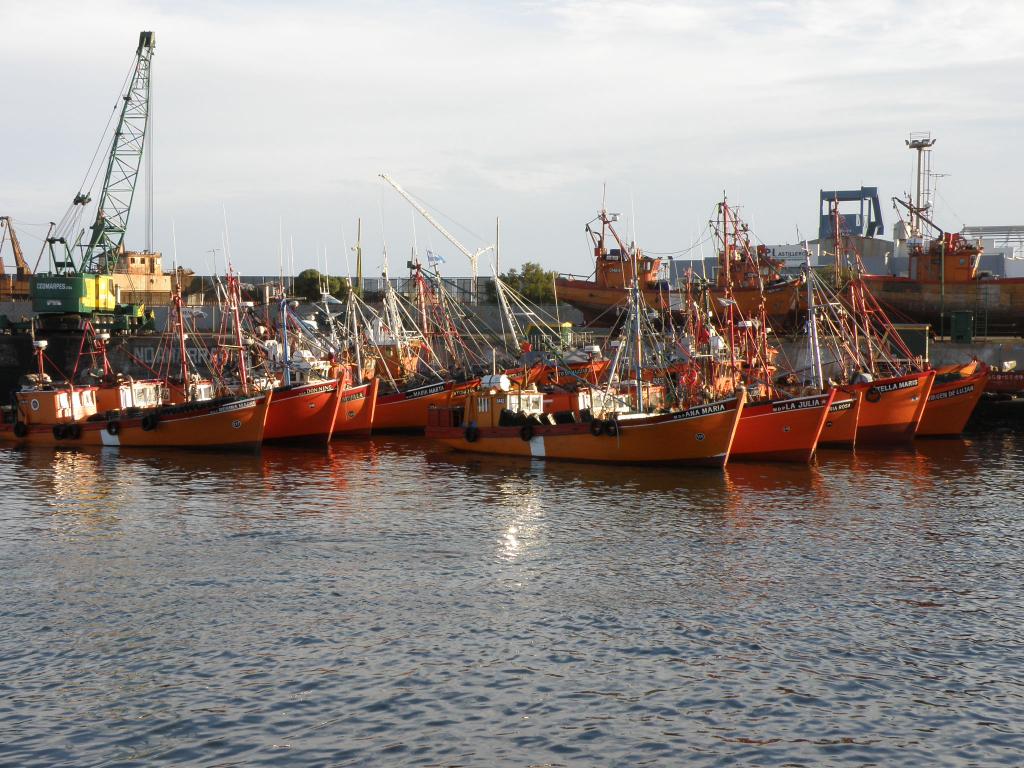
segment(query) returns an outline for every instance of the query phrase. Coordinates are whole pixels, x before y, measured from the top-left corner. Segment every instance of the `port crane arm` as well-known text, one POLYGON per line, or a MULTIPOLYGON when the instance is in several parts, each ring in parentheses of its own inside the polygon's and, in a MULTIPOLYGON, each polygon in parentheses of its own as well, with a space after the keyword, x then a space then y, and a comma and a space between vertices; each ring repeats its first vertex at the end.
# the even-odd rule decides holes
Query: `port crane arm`
POLYGON ((383 173, 379 176, 391 186, 420 213, 423 218, 434 227, 465 256, 469 259, 472 268, 473 292, 475 300, 478 270, 477 266, 479 257, 485 253, 495 248, 493 244, 480 249, 475 252, 471 251, 465 246, 450 232, 442 225, 416 200, 388 175, 383 173))
POLYGON ((80 273, 110 273, 123 243, 143 155, 150 109, 150 90, 152 57, 155 49, 155 33, 145 31, 140 33, 130 85, 122 97, 123 103, 111 146, 103 187, 89 241, 78 269, 80 273))

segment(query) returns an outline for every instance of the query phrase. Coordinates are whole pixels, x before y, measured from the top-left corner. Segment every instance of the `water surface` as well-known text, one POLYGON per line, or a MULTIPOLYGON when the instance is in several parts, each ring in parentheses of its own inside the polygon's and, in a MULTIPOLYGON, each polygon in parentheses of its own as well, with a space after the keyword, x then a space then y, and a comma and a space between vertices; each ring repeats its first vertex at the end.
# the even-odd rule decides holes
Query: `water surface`
POLYGON ((616 766, 1024 765, 1024 625, 1021 503, 1023 438, 999 436, 923 443, 911 450, 824 452, 813 467, 734 464, 725 471, 621 468, 460 456, 414 438, 335 443, 328 451, 267 449, 260 455, 0 450, 0 569, 0 764, 23 766, 269 765, 616 766))

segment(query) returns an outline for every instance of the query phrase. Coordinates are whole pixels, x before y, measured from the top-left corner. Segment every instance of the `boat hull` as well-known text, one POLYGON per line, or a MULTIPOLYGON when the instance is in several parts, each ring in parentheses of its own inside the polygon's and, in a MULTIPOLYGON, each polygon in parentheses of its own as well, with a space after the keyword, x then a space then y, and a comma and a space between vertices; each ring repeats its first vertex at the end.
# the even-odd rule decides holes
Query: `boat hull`
POLYGON ((374 377, 370 382, 347 388, 341 394, 333 429, 332 437, 368 437, 372 431, 376 408, 376 401, 380 380, 374 377))
POLYGON ((917 437, 933 437, 956 436, 962 433, 970 416, 984 392, 989 374, 986 369, 965 377, 960 377, 947 381, 936 380, 928 397, 926 406, 916 434, 917 437))
POLYGON ((808 463, 812 460, 831 405, 835 397, 835 389, 827 393, 748 404, 744 407, 730 455, 732 461, 751 461, 808 463))
POLYGON ((1006 372, 990 371, 989 377, 986 383, 985 390, 987 392, 1001 394, 1015 394, 1024 392, 1024 371, 1012 371, 1006 372))
MULTIPOLYGON (((625 313, 628 300, 628 289, 602 286, 592 281, 558 278, 555 283, 559 300, 566 301, 581 311, 587 324, 598 326, 613 326, 619 315, 625 313)), ((806 310, 806 303, 797 281, 765 286, 764 292, 757 288, 734 287, 731 292, 740 314, 745 317, 759 317, 762 295, 769 322, 779 326, 791 325, 801 309, 806 310)), ((678 292, 671 292, 665 288, 644 288, 643 293, 646 304, 660 312, 673 311, 682 319, 685 312, 682 298, 678 292)), ((713 286, 710 290, 714 298, 725 298, 725 291, 713 286)))
POLYGON ((664 464, 723 467, 726 463, 743 407, 743 398, 733 398, 675 413, 619 419, 616 434, 607 434, 607 429, 596 435, 595 422, 517 427, 428 427, 426 433, 428 437, 459 451, 549 459, 628 464, 664 464))
POLYGON ((374 432, 422 432, 427 426, 430 407, 441 408, 459 406, 463 404, 467 395, 479 386, 479 379, 463 382, 448 381, 390 394, 377 394, 373 428, 374 432))
POLYGON ((275 388, 264 433, 264 442, 303 441, 327 443, 331 438, 342 394, 341 382, 337 379, 324 382, 309 383, 275 388))
POLYGON ((58 426, 47 424, 28 425, 26 433, 20 437, 14 435, 12 425, 0 426, 0 439, 13 439, 19 443, 57 447, 104 447, 238 450, 259 450, 273 393, 255 397, 228 399, 154 409, 144 412, 107 418, 98 417, 58 426))
POLYGON ((902 376, 880 379, 875 382, 852 385, 863 392, 863 399, 858 419, 856 441, 857 445, 882 445, 910 443, 914 437, 923 414, 936 374, 934 370, 902 376))
POLYGON ((990 327, 1018 330, 1024 329, 1024 278, 996 278, 975 280, 968 282, 927 282, 905 277, 878 275, 865 275, 864 280, 871 292, 883 307, 891 308, 917 322, 929 323, 938 330, 944 322, 943 334, 950 329, 950 313, 954 311, 972 311, 978 321, 984 321, 990 327))
POLYGON ((819 447, 840 448, 852 449, 855 445, 860 411, 863 400, 863 390, 849 389, 838 389, 831 406, 819 439, 819 447))

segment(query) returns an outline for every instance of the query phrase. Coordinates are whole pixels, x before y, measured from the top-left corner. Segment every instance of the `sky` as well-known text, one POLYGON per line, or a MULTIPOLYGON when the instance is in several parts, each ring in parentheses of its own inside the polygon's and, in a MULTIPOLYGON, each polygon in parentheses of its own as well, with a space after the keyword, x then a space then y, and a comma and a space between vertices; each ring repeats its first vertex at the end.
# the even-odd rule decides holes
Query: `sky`
MULTIPOLYGON (((584 229, 603 204, 621 214, 620 232, 650 253, 711 255, 705 228, 724 192, 762 243, 787 243, 816 235, 819 190, 879 186, 887 235, 895 218, 890 200, 913 186, 913 157, 903 143, 911 131, 930 131, 937 140, 931 165, 939 177, 935 216, 950 231, 965 225, 1024 224, 1020 187, 1024 164, 1017 140, 1024 113, 1024 3, 962 0, 793 0, 653 2, 634 0, 367 2, 61 2, 0 0, 0 72, 4 72, 4 116, 0 123, 0 215, 11 215, 33 263, 48 221, 60 219, 80 185, 118 99, 142 29, 155 31, 152 138, 155 248, 200 273, 224 270, 225 251, 242 274, 277 274, 282 241, 297 270, 316 266, 336 274, 355 270, 351 249, 361 217, 366 275, 380 274, 386 249, 391 275, 402 274, 412 249, 441 253, 449 276, 469 275, 468 261, 378 177, 385 171, 428 206, 470 251, 498 242, 500 271, 533 260, 560 272, 588 274, 594 265, 584 229)), ((144 248, 144 195, 138 193, 126 246, 144 248)))

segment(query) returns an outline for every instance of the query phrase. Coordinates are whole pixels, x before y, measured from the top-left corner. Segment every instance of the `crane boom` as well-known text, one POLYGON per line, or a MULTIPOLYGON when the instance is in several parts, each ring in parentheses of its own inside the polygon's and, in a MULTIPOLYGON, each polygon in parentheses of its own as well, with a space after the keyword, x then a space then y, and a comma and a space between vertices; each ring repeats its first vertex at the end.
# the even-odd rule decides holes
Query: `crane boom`
POLYGON ((150 108, 150 90, 152 57, 155 49, 155 33, 145 31, 140 33, 132 77, 128 90, 122 97, 124 101, 111 146, 104 183, 90 237, 90 241, 79 267, 80 273, 110 273, 123 242, 142 160, 150 108))
POLYGON ((434 227, 463 254, 470 260, 472 274, 472 288, 473 298, 475 302, 477 294, 478 260, 481 255, 493 249, 494 245, 487 246, 475 252, 471 251, 465 246, 450 232, 442 225, 414 198, 408 193, 394 180, 386 174, 381 173, 380 177, 390 185, 408 202, 419 212, 424 219, 434 227))
MULTIPOLYGON (((22 249, 18 239, 12 222, 10 216, 0 216, 0 228, 5 228, 11 241, 13 253, 15 261, 16 273, 18 278, 25 278, 31 275, 32 270, 24 258, 22 249)), ((0 261, 0 274, 4 273, 4 266, 1 258, 0 261)), ((0 246, 4 239, 0 238, 0 246)))

